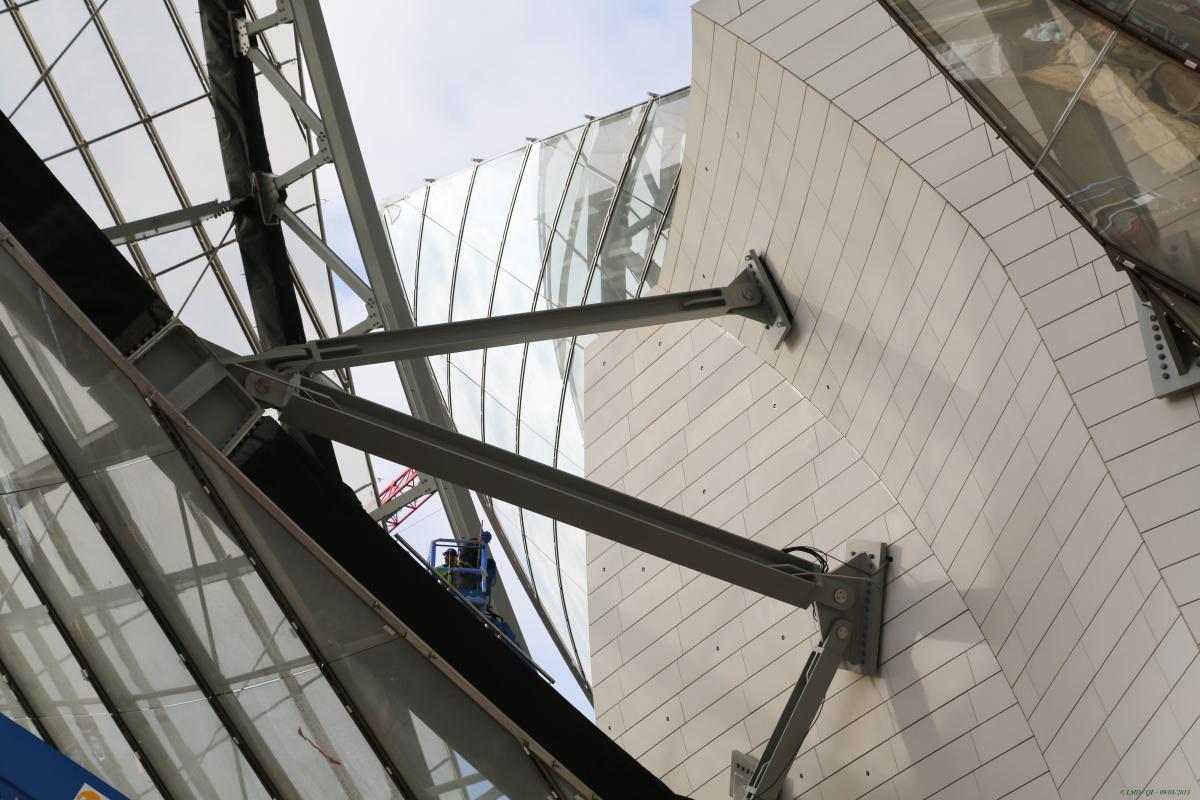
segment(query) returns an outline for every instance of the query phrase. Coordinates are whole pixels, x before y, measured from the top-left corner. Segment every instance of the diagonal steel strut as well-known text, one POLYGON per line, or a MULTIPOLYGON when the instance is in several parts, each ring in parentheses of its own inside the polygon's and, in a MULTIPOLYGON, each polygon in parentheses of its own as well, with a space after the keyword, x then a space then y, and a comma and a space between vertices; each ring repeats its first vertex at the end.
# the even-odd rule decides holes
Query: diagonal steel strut
POLYGON ((761 262, 756 259, 727 286, 650 296, 642 298, 537 311, 316 340, 302 344, 281 346, 258 354, 233 358, 231 363, 283 372, 316 372, 497 347, 539 340, 563 339, 586 334, 736 314, 760 322, 782 341, 792 326, 779 294, 761 262))

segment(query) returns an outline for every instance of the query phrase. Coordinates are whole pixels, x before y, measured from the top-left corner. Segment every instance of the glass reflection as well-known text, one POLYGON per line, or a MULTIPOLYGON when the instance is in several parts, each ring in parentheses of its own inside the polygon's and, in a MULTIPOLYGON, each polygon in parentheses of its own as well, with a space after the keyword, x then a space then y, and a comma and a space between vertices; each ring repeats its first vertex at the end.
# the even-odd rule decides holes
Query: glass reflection
POLYGON ((1043 163, 1045 172, 1064 197, 1086 216, 1094 230, 1104 239, 1189 286, 1200 287, 1200 105, 1200 80, 1187 68, 1152 57, 1149 49, 1121 34, 1072 109, 1043 163))
POLYGON ((1064 0, 913 0, 896 4, 917 26, 917 33, 960 84, 998 114, 1005 131, 1023 150, 1034 151, 1045 145, 1067 105, 1088 72, 1108 36, 1108 28, 1064 0))

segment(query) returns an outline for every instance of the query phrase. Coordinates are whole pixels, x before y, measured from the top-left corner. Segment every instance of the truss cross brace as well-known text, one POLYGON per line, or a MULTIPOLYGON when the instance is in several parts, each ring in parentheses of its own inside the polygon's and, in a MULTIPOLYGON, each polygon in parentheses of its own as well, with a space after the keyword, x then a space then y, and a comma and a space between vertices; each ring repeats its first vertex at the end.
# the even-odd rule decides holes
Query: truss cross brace
POLYGON ((539 340, 561 339, 615 330, 735 314, 759 321, 782 340, 792 325, 773 283, 761 262, 756 259, 726 287, 657 295, 636 299, 538 311, 405 329, 336 337, 297 345, 282 346, 262 353, 234 359, 234 363, 286 373, 309 373, 496 347, 539 340))

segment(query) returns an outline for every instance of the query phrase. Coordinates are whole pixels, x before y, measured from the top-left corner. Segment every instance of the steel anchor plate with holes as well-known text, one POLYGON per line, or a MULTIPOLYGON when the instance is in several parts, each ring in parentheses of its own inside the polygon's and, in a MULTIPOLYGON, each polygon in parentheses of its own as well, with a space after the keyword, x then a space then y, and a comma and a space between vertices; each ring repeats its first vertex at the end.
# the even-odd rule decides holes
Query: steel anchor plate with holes
POLYGON ((1162 331, 1161 322, 1151 307, 1137 298, 1135 293, 1135 305, 1137 309, 1139 325, 1147 354, 1147 364, 1149 369, 1155 396, 1161 398, 1200 385, 1200 361, 1195 360, 1195 350, 1186 346, 1183 351, 1185 355, 1191 362, 1185 371, 1180 372, 1169 350, 1165 337, 1169 333, 1162 331))

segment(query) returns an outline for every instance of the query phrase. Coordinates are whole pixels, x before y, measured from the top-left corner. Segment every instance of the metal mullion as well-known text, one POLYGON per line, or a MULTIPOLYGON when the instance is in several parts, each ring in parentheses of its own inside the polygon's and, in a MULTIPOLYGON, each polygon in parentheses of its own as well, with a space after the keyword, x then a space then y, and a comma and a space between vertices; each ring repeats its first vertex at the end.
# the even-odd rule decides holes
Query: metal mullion
MULTIPOLYGON (((181 179, 158 133, 143 101, 101 15, 97 13, 94 0, 84 0, 85 6, 95 14, 94 24, 126 91, 128 96, 144 126, 156 154, 178 200, 184 208, 189 207, 191 203, 181 179)), ((215 252, 209 262, 236 319, 252 349, 261 351, 262 347, 257 334, 245 311, 219 256, 215 252)), ((193 229, 203 249, 210 249, 213 243, 202 225, 196 224, 193 229)))
MULTIPOLYGON (((53 74, 47 74, 44 83, 88 170, 115 224, 123 224, 127 221, 116 202, 115 198, 84 137, 58 86, 53 74)), ((46 71, 46 62, 15 0, 4 0, 25 45, 39 72, 46 71)), ((136 265, 145 280, 161 295, 161 291, 147 261, 138 246, 131 245, 130 250, 136 265)))
MULTIPOLYGON (((0 363, 0 373, 60 473, 65 479, 76 499, 94 523, 103 543, 107 546, 124 575, 182 663, 189 676, 213 710, 219 722, 224 726, 249 766, 269 794, 274 798, 298 796, 293 786, 287 793, 281 792, 264 768, 261 754, 255 752, 248 743, 260 741, 257 732, 235 722, 220 700, 217 692, 197 665, 210 659, 203 651, 198 655, 194 647, 189 649, 159 604, 155 594, 112 532, 110 525, 47 429, 40 414, 16 381, 6 365, 0 363)), ((86 570, 79 566, 76 577, 83 583, 86 570)), ((132 652, 127 655, 129 665, 138 663, 132 652)), ((260 745, 267 753, 267 757, 273 759, 265 745, 260 745)), ((56 518, 47 514, 47 521, 56 518)), ((187 748, 180 748, 182 752, 188 752, 187 748)), ((285 774, 280 767, 278 774, 285 774)))
MULTIPOLYGON (((536 310, 542 287, 550 261, 554 238, 577 166, 593 122, 590 118, 582 129, 570 167, 567 171, 560 199, 550 226, 538 276, 534 284, 530 311, 536 310)), ((517 507, 521 526, 522 543, 525 551, 526 565, 530 573, 529 581, 534 590, 535 605, 539 608, 539 615, 562 657, 582 688, 587 686, 581 667, 572 662, 564 642, 549 621, 533 576, 533 567, 524 517, 525 509, 517 507)), ((520 453, 521 437, 521 414, 523 406, 524 382, 530 344, 524 345, 517 387, 517 400, 515 418, 515 451, 520 453)))
POLYGON ((681 169, 670 190, 657 227, 651 240, 638 283, 637 296, 642 296, 651 263, 659 240, 668 220, 673 215, 673 207, 680 181, 681 169))
MULTIPOLYGON (((455 291, 458 274, 459 259, 462 251, 462 244, 474 186, 479 166, 477 161, 473 166, 471 171, 459 226, 453 263, 451 273, 450 290, 447 309, 447 320, 453 320, 455 291)), ((447 373, 446 396, 445 400, 448 410, 453 408, 452 403, 453 393, 451 355, 447 353, 446 360, 447 373)))
POLYGON ((614 193, 602 225, 597 241, 595 251, 592 256, 588 274, 580 301, 581 304, 586 304, 589 291, 596 274, 606 237, 622 193, 622 188, 631 169, 640 144, 645 127, 658 100, 647 101, 637 132, 633 139, 626 159, 614 187, 614 193))

